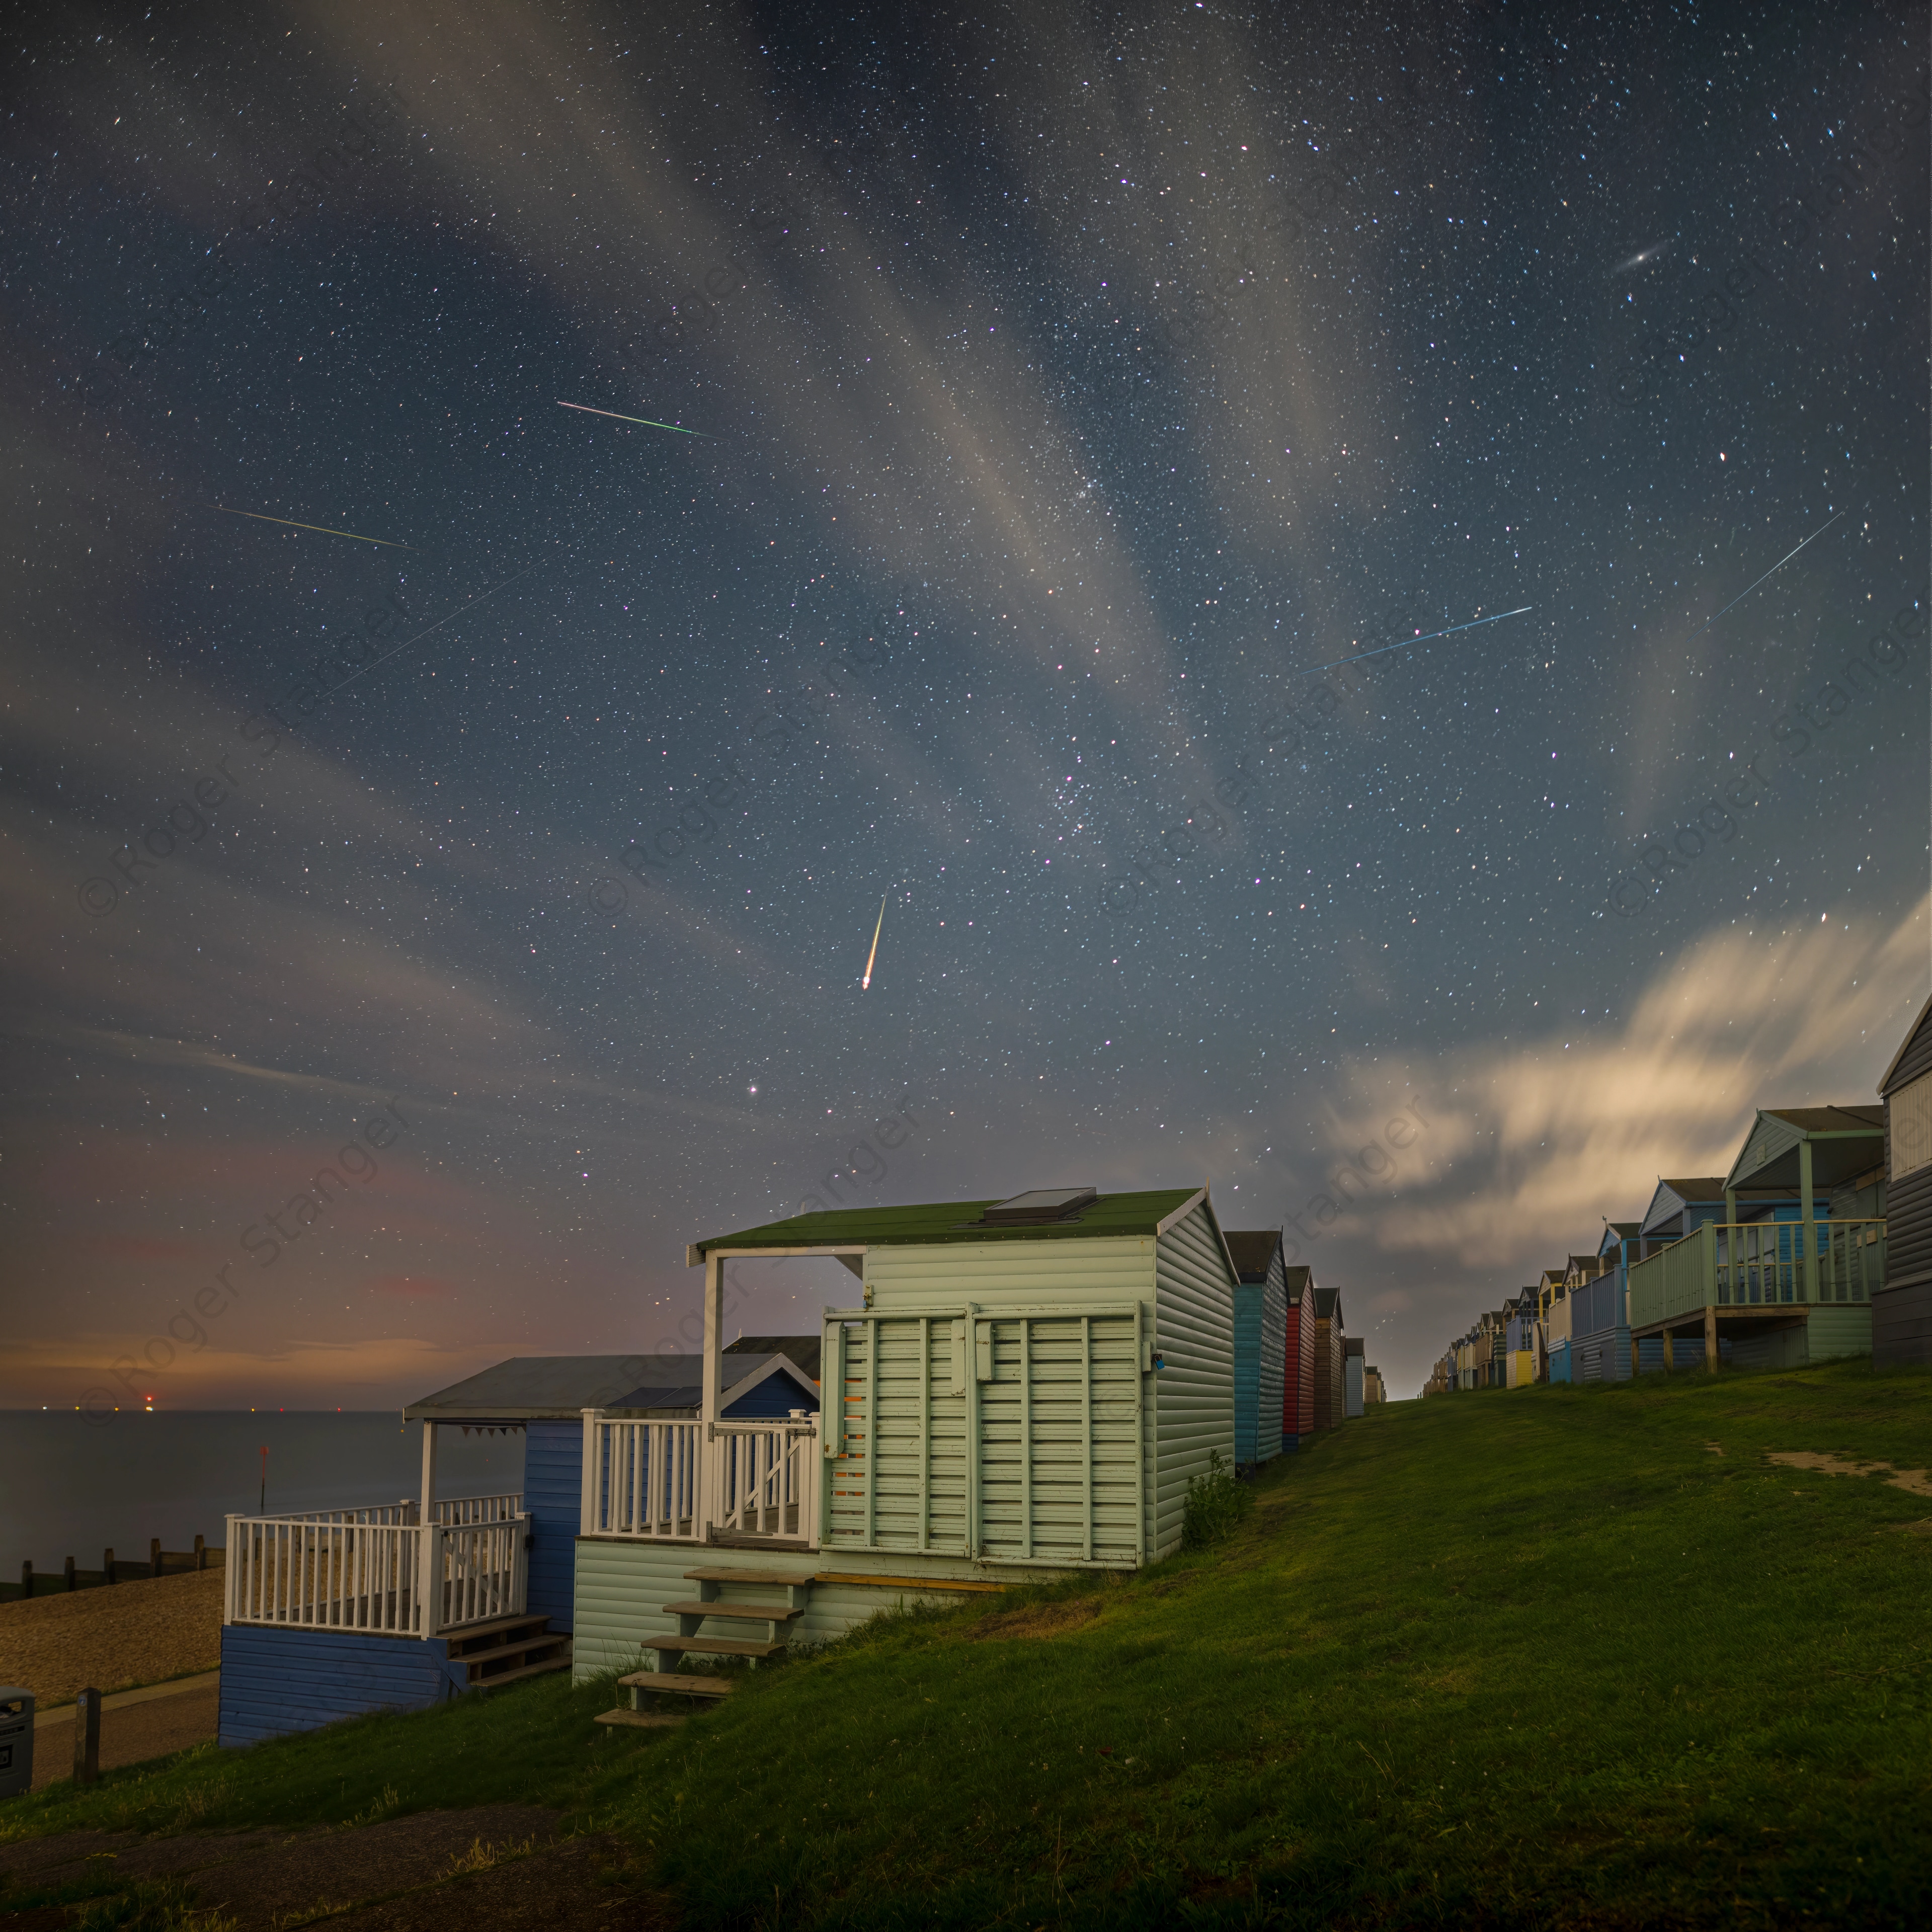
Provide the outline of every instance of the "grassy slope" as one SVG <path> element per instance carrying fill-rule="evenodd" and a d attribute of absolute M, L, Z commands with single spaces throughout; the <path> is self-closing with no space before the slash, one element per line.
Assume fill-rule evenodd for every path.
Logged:
<path fill-rule="evenodd" d="M 1932 1505 L 1880 1482 L 1775 1468 L 1764 1449 L 1832 1450 L 1920 1468 L 1932 1460 L 1932 1378 L 1846 1364 L 1791 1373 L 1462 1396 L 1380 1412 L 1263 1475 L 1255 1516 L 1232 1541 L 1123 1583 L 1077 1582 L 1042 1597 L 1032 1620 L 1057 1635 L 998 1634 L 1008 1609 L 890 1620 L 815 1658 L 757 1675 L 726 1708 L 677 1733 L 586 1740 L 605 1692 L 539 1683 L 422 1718 L 368 1720 L 233 1760 L 207 1754 L 80 1798 L 0 1805 L 0 1828 L 347 1817 L 392 1791 L 392 1807 L 520 1797 L 562 1804 L 650 1844 L 698 1924 L 879 1926 L 1063 1923 L 1901 1924 L 1932 1919 L 1930 1536 L 1900 1532 Z"/>

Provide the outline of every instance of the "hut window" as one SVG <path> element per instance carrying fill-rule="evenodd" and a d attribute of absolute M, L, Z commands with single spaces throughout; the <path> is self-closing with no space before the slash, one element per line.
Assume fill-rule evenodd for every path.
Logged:
<path fill-rule="evenodd" d="M 1895 1091 L 1888 1097 L 1892 1178 L 1894 1181 L 1932 1164 L 1932 1073 L 1928 1073 Z"/>

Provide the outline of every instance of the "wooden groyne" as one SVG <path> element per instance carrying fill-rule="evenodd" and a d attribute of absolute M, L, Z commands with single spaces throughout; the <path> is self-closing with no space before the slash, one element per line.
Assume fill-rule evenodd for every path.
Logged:
<path fill-rule="evenodd" d="M 189 1551 L 164 1550 L 160 1538 L 151 1538 L 146 1559 L 118 1558 L 112 1546 L 104 1550 L 100 1569 L 81 1569 L 70 1555 L 59 1570 L 38 1570 L 31 1558 L 22 1561 L 19 1584 L 0 1581 L 0 1601 L 14 1601 L 119 1583 L 196 1572 L 224 1566 L 226 1552 L 221 1546 L 210 1546 L 197 1534 Z"/>

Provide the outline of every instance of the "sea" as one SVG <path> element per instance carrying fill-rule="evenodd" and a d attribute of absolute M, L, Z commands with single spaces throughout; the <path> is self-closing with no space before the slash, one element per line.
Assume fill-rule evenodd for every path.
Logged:
<path fill-rule="evenodd" d="M 263 1500 L 270 1513 L 312 1510 L 398 1501 L 419 1492 L 422 1428 L 389 1412 L 115 1412 L 95 1423 L 76 1411 L 0 1411 L 0 1577 L 16 1582 L 22 1561 L 31 1559 L 37 1571 L 58 1571 L 69 1555 L 82 1570 L 98 1568 L 106 1546 L 122 1560 L 145 1560 L 153 1537 L 167 1550 L 188 1550 L 198 1533 L 212 1546 L 224 1543 L 226 1514 L 255 1513 Z M 449 1498 L 520 1490 L 525 1441 L 520 1432 L 486 1435 L 439 1429 L 436 1494 Z"/>

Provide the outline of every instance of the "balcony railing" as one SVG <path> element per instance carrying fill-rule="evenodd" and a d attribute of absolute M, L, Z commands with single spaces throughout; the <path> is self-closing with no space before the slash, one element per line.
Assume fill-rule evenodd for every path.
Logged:
<path fill-rule="evenodd" d="M 529 1517 L 518 1510 L 483 1516 L 480 1509 L 514 1498 L 462 1498 L 432 1506 L 433 1514 L 470 1516 L 421 1526 L 416 1503 L 280 1516 L 229 1516 L 224 1622 L 428 1638 L 525 1611 Z"/>
<path fill-rule="evenodd" d="M 595 1410 L 585 1412 L 581 1520 L 582 1534 L 705 1544 L 722 1537 L 802 1542 L 816 1547 L 820 1474 L 817 1423 L 811 1419 L 718 1424 L 710 1431 L 696 1421 L 612 1420 Z"/>
<path fill-rule="evenodd" d="M 1707 1306 L 1732 1311 L 1865 1304 L 1884 1281 L 1886 1222 L 1881 1219 L 1704 1224 L 1691 1234 L 1630 1267 L 1628 1322 L 1633 1329 L 1702 1314 Z"/>

